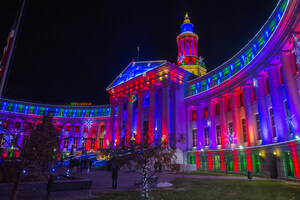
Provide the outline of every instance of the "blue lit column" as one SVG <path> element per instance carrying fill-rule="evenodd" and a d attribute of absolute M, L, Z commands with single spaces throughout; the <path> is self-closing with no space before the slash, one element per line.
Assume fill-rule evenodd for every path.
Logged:
<path fill-rule="evenodd" d="M 198 149 L 205 149 L 204 134 L 202 123 L 202 107 L 199 105 L 194 106 L 196 107 L 197 111 L 196 110 L 197 114 L 196 118 L 197 128 L 197 143 Z M 186 123 L 190 123 L 190 117 L 189 119 L 188 117 L 189 121 Z M 191 136 L 193 135 L 191 134 L 190 134 Z M 190 114 L 189 116 L 191 116 Z M 189 131 L 191 131 L 190 129 Z M 192 146 L 191 144 L 190 146 Z"/>
<path fill-rule="evenodd" d="M 266 91 L 264 81 L 264 76 L 258 76 L 257 79 L 257 88 L 256 86 L 257 101 L 259 116 L 260 125 L 261 131 L 262 144 L 268 144 L 272 143 L 272 136 L 270 127 L 270 123 L 267 104 L 265 97 L 266 95 Z"/>
<path fill-rule="evenodd" d="M 225 105 L 226 107 L 225 101 L 225 97 L 224 99 L 221 95 L 218 100 L 219 100 L 220 114 L 220 121 L 221 131 L 222 147 L 224 149 L 228 148 L 227 139 L 227 135 L 226 137 L 227 131 L 227 125 L 226 120 Z"/>
<path fill-rule="evenodd" d="M 119 99 L 118 112 L 117 127 L 115 133 L 116 131 L 115 135 L 113 139 L 115 143 L 116 146 L 120 144 L 121 137 L 122 133 L 123 119 L 124 103 L 124 99 L 122 97 Z"/>
<path fill-rule="evenodd" d="M 269 66 L 271 67 L 268 70 L 268 74 L 270 85 L 271 98 L 272 102 L 272 106 L 274 118 L 274 124 L 275 122 L 277 140 L 283 142 L 281 141 L 286 141 L 288 138 L 288 134 L 286 134 L 288 131 L 287 124 L 285 118 L 285 114 L 281 89 L 281 84 L 280 80 L 279 73 L 278 65 L 274 64 Z"/>
<path fill-rule="evenodd" d="M 237 91 L 233 91 L 232 95 L 231 93 L 232 110 L 232 114 L 233 130 L 235 134 L 235 135 L 238 139 L 237 144 L 235 144 L 239 147 L 241 145 L 243 145 L 243 138 L 242 134 L 240 130 L 240 126 L 241 122 L 239 111 L 239 93 Z"/>
<path fill-rule="evenodd" d="M 251 105 L 252 97 L 252 85 L 250 84 L 246 84 L 243 89 L 244 100 L 245 106 L 245 114 L 247 130 L 248 142 L 248 146 L 253 146 L 255 145 L 256 137 L 254 127 L 255 127 L 254 122 L 254 115 L 252 111 Z"/>
<path fill-rule="evenodd" d="M 297 90 L 296 82 L 295 79 L 295 75 L 298 76 L 298 74 L 296 74 L 296 65 L 292 52 L 289 50 L 285 51 L 283 51 L 283 53 L 281 57 L 281 63 L 283 75 L 284 82 L 286 90 L 288 104 L 290 112 L 290 116 L 286 116 L 291 118 L 290 122 L 294 131 L 294 134 L 300 134 L 300 100 L 299 93 Z"/>
<path fill-rule="evenodd" d="M 115 116 L 115 110 L 116 104 L 115 100 L 112 100 L 110 101 L 111 105 L 110 119 L 109 122 L 109 130 L 107 135 L 106 133 L 106 137 L 104 143 L 104 148 L 108 148 L 110 147 L 106 145 L 109 144 L 107 143 L 111 144 L 112 136 L 114 134 L 114 130 Z"/>
<path fill-rule="evenodd" d="M 126 126 L 125 135 L 125 139 L 126 147 L 129 144 L 130 138 L 132 134 L 132 128 L 133 112 L 133 103 L 130 99 L 130 95 L 128 95 L 127 108 Z"/>
<path fill-rule="evenodd" d="M 215 128 L 214 111 L 214 102 L 210 101 L 212 102 L 209 102 L 208 106 L 209 112 L 209 117 L 207 123 L 208 128 L 209 126 L 209 131 L 210 145 L 211 149 L 217 149 L 216 142 L 216 135 Z"/>

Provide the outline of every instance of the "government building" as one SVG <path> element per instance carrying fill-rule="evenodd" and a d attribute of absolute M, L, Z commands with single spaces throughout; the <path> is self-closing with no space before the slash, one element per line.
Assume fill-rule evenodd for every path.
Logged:
<path fill-rule="evenodd" d="M 246 46 L 224 63 L 211 71 L 207 72 L 203 59 L 198 53 L 198 35 L 193 32 L 193 26 L 187 13 L 181 26 L 181 32 L 176 39 L 178 47 L 178 55 L 176 65 L 165 60 L 143 61 L 131 62 L 107 88 L 110 95 L 110 104 L 97 106 L 87 105 L 73 105 L 69 106 L 51 105 L 24 102 L 7 99 L 0 99 L 0 119 L 3 126 L 20 135 L 18 143 L 29 137 L 30 130 L 40 121 L 43 115 L 53 115 L 57 130 L 61 131 L 63 138 L 60 148 L 66 154 L 73 152 L 79 155 L 82 149 L 92 153 L 100 149 L 113 148 L 129 140 L 133 140 L 137 143 L 141 142 L 146 135 L 151 141 L 171 141 L 171 138 L 183 134 L 185 138 L 185 144 L 179 144 L 176 162 L 182 170 L 202 170 L 238 173 L 245 173 L 250 170 L 256 175 L 273 178 L 300 178 L 300 18 L 300 0 L 280 0 L 271 15 L 260 30 Z M 11 147 L 6 146 L 6 156 L 11 156 Z M 14 154 L 18 154 L 18 150 L 14 150 Z"/>

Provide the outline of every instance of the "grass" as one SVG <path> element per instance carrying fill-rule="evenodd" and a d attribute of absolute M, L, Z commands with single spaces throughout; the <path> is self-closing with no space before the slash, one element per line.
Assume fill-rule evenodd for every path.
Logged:
<path fill-rule="evenodd" d="M 192 171 L 188 172 L 183 172 L 185 173 L 181 172 L 176 174 L 181 175 L 194 175 L 207 176 L 234 176 L 245 177 L 248 175 L 246 174 L 237 174 L 228 172 L 228 174 L 226 175 L 225 173 L 219 172 L 211 172 L 207 171 L 209 172 L 199 171 Z"/>
<path fill-rule="evenodd" d="M 179 200 L 183 199 L 194 200 L 202 199 L 209 200 L 217 200 L 215 199 L 228 200 L 240 199 L 247 200 L 293 200 L 300 199 L 300 184 L 292 182 L 273 180 L 232 180 L 210 179 L 177 178 L 171 182 L 175 186 L 168 188 L 153 190 L 149 192 L 149 199 L 160 200 Z M 112 199 L 129 200 L 140 199 L 140 193 L 136 191 L 125 191 L 121 192 L 98 193 L 98 198 L 93 199 L 109 200 Z"/>

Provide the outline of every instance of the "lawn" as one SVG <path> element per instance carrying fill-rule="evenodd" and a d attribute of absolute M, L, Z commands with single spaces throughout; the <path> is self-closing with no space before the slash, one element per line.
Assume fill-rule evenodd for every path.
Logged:
<path fill-rule="evenodd" d="M 153 190 L 149 192 L 150 199 L 158 200 L 162 199 L 167 200 L 167 199 L 176 200 L 190 200 L 194 199 L 217 200 L 221 199 L 228 200 L 240 199 L 247 200 L 291 200 L 300 199 L 300 184 L 292 182 L 273 180 L 233 180 L 201 179 L 181 178 L 177 178 L 171 182 L 175 186 L 169 188 Z M 127 191 L 125 192 L 121 192 L 99 193 L 97 199 L 118 199 L 123 200 L 140 199 L 140 193 L 136 191 Z"/>

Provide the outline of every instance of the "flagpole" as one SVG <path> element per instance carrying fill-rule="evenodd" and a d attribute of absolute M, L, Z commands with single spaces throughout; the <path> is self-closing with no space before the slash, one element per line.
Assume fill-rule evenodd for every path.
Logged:
<path fill-rule="evenodd" d="M 23 13 L 24 9 L 25 3 L 26 0 L 22 0 L 21 6 L 18 9 L 17 13 L 12 30 L 11 31 L 9 37 L 11 37 L 11 34 L 14 28 L 13 39 L 12 44 L 10 49 L 9 49 L 7 61 L 3 67 L 4 69 L 3 75 L 1 79 L 0 88 L 0 98 L 4 97 L 3 96 L 4 87 L 6 82 L 7 72 L 8 74 L 8 68 L 9 68 L 13 53 L 19 28 Z M 7 45 L 9 45 L 8 43 Z M 9 44 L 9 41 L 8 42 Z"/>

